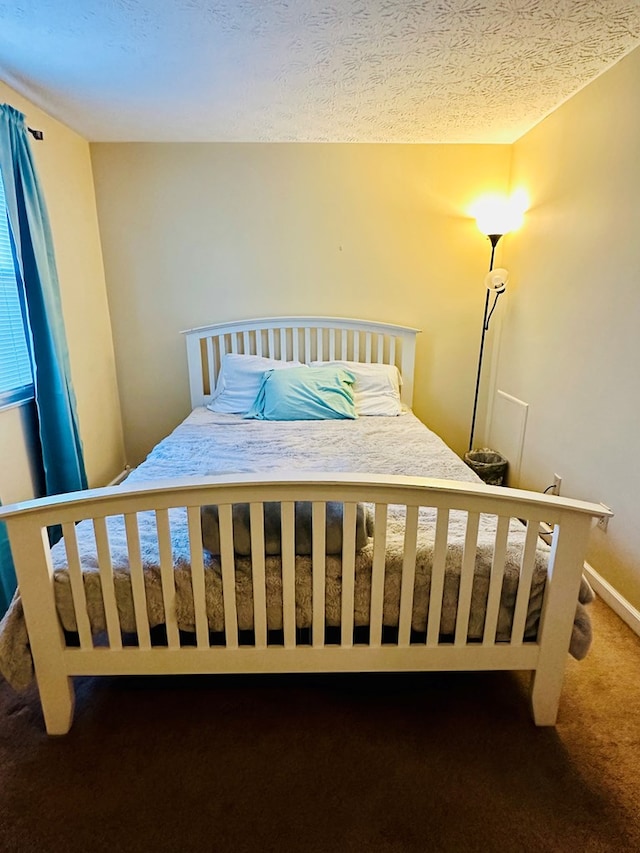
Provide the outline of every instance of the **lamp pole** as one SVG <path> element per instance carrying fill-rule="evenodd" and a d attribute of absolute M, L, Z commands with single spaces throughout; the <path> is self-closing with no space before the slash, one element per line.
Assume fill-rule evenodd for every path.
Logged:
<path fill-rule="evenodd" d="M 473 443 L 476 419 L 483 358 L 484 347 L 486 332 L 488 328 L 488 318 L 490 291 L 487 287 L 483 317 L 481 338 L 477 372 L 475 391 L 473 410 L 469 443 L 469 451 L 473 450 Z M 491 243 L 491 255 L 489 269 L 490 273 L 493 269 L 494 260 L 496 247 L 503 234 L 489 234 L 488 237 Z"/>

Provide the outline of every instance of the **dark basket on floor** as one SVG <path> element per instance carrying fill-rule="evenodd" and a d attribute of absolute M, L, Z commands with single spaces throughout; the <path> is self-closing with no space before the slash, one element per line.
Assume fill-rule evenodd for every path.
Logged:
<path fill-rule="evenodd" d="M 508 467 L 508 460 L 496 451 L 486 448 L 466 452 L 464 456 L 465 463 L 487 484 L 500 486 L 505 484 Z"/>

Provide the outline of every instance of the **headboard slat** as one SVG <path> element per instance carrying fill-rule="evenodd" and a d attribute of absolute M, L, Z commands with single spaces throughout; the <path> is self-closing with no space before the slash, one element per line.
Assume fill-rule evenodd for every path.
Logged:
<path fill-rule="evenodd" d="M 372 353 L 372 335 L 368 331 L 365 335 L 365 359 L 366 363 L 371 363 Z"/>

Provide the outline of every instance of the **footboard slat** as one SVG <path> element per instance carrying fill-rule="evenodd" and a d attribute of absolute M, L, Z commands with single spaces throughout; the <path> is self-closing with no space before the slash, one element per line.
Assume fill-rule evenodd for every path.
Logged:
<path fill-rule="evenodd" d="M 209 638 L 208 619 L 206 609 L 205 585 L 202 538 L 200 514 L 200 507 L 188 506 L 187 511 L 191 567 L 191 577 L 195 625 L 196 641 L 198 648 L 207 648 L 209 644 Z M 220 522 L 221 543 L 223 527 L 221 517 Z"/>
<path fill-rule="evenodd" d="M 151 649 L 151 644 L 145 587 L 141 555 L 137 515 L 128 513 L 125 516 L 125 524 L 131 585 L 139 648 L 144 649 Z"/>
<path fill-rule="evenodd" d="M 460 581 L 454 642 L 456 646 L 465 645 L 467 641 L 472 592 L 473 588 L 475 567 L 477 541 L 480 517 L 478 513 L 468 513 L 468 514 Z"/>
<path fill-rule="evenodd" d="M 385 570 L 386 542 L 387 516 L 388 505 L 378 503 L 375 507 L 373 555 L 371 586 L 370 624 L 370 636 L 369 643 L 370 647 L 377 648 L 381 646 L 382 640 Z"/>
<path fill-rule="evenodd" d="M 312 502 L 312 509 L 312 643 L 314 648 L 322 648 L 325 643 L 325 595 L 326 573 L 326 504 L 322 502 Z"/>
<path fill-rule="evenodd" d="M 294 503 L 290 501 L 281 503 L 281 534 L 283 621 L 284 644 L 287 649 L 295 647 L 296 630 L 295 571 L 295 540 Z"/>
<path fill-rule="evenodd" d="M 93 518 L 94 531 L 95 535 L 103 601 L 108 639 L 110 648 L 114 650 L 122 650 L 122 636 L 115 595 L 113 569 L 105 517 Z"/>
<path fill-rule="evenodd" d="M 238 634 L 235 567 L 234 556 L 232 507 L 229 503 L 218 506 L 220 531 L 220 552 L 223 592 L 224 618 L 225 639 L 227 648 L 238 649 Z"/>
<path fill-rule="evenodd" d="M 492 563 L 483 637 L 483 645 L 487 646 L 495 643 L 504 575 L 510 518 L 505 516 L 498 516 Z"/>
<path fill-rule="evenodd" d="M 260 503 L 250 503 L 251 554 L 255 643 L 256 648 L 267 648 L 267 610 L 266 595 L 265 562 L 264 513 L 264 505 Z"/>
<path fill-rule="evenodd" d="M 399 646 L 409 646 L 410 640 L 415 578 L 418 523 L 418 506 L 408 506 L 406 512 L 405 531 L 403 555 L 403 566 L 401 580 L 401 591 L 398 642 Z"/>
<path fill-rule="evenodd" d="M 341 646 L 349 648 L 353 646 L 354 610 L 356 521 L 357 505 L 351 502 L 345 502 L 343 512 L 343 541 L 342 564 L 341 632 Z"/>
<path fill-rule="evenodd" d="M 527 530 L 521 561 L 520 571 L 511 637 L 511 643 L 519 645 L 523 643 L 533 574 L 534 569 L 539 526 L 537 522 L 528 521 Z"/>
<path fill-rule="evenodd" d="M 160 509 L 155 511 L 158 540 L 158 545 L 163 603 L 168 645 L 170 649 L 178 649 L 180 645 L 180 640 L 176 614 L 176 593 L 169 518 L 167 509 Z"/>
<path fill-rule="evenodd" d="M 72 522 L 66 522 L 62 526 L 71 586 L 80 645 L 82 649 L 93 649 L 93 641 L 90 623 L 87 611 L 87 604 L 76 535 L 75 526 Z"/>
<path fill-rule="evenodd" d="M 438 646 L 442 606 L 442 599 L 444 587 L 446 555 L 449 519 L 449 511 L 445 509 L 439 509 L 437 514 L 436 531 L 432 562 L 431 581 L 427 625 L 426 646 Z"/>

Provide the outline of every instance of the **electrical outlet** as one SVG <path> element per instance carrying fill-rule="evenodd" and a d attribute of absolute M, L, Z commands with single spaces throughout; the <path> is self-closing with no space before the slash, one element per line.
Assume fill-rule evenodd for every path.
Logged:
<path fill-rule="evenodd" d="M 556 473 L 554 473 L 553 478 L 553 494 L 559 497 L 562 481 L 562 477 Z"/>

